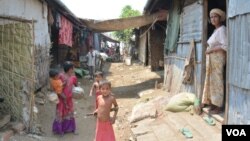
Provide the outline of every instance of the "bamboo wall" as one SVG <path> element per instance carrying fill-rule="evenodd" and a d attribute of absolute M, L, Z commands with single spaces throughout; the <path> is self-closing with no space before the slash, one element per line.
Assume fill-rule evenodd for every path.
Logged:
<path fill-rule="evenodd" d="M 0 18 L 0 80 L 0 95 L 5 98 L 4 104 L 0 104 L 0 110 L 7 114 L 10 114 L 13 120 L 17 120 L 22 121 L 28 126 L 32 118 L 32 112 L 30 107 L 34 107 L 34 95 L 33 93 L 35 85 L 34 59 L 33 52 L 34 52 L 33 37 L 33 25 L 30 21 L 30 23 L 22 21 L 22 22 L 14 20 Z"/>

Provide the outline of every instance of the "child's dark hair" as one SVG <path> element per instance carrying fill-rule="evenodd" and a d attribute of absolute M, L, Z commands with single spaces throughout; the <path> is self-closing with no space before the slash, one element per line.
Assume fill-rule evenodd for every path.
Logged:
<path fill-rule="evenodd" d="M 108 85 L 111 89 L 111 82 L 107 80 L 103 79 L 105 80 L 102 80 L 100 81 L 99 86 L 100 88 L 105 85 Z"/>
<path fill-rule="evenodd" d="M 98 71 L 95 73 L 95 77 L 98 76 L 104 77 L 102 76 L 104 76 L 103 73 L 104 72 Z"/>
<path fill-rule="evenodd" d="M 64 70 L 64 72 L 68 72 L 70 69 L 74 68 L 74 64 L 72 62 L 68 61 L 66 61 L 63 66 Z"/>
<path fill-rule="evenodd" d="M 57 69 L 50 69 L 49 74 L 50 77 L 53 78 L 60 73 L 59 72 Z"/>

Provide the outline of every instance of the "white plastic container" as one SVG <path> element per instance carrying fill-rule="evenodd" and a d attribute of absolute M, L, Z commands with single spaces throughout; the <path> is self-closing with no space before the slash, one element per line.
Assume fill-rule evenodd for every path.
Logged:
<path fill-rule="evenodd" d="M 126 57 L 125 60 L 125 64 L 127 65 L 131 65 L 131 57 Z"/>
<path fill-rule="evenodd" d="M 52 92 L 48 94 L 48 97 L 49 101 L 54 102 L 52 103 L 58 104 L 59 102 L 59 100 L 57 94 L 54 92 Z"/>

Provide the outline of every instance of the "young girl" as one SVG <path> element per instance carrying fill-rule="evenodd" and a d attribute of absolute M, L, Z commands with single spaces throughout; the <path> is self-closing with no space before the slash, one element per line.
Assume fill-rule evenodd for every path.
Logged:
<path fill-rule="evenodd" d="M 73 132 L 71 133 L 78 134 L 74 131 L 76 131 L 76 127 L 74 115 L 74 108 L 72 96 L 72 90 L 73 86 L 77 86 L 77 79 L 75 75 L 74 74 L 74 66 L 72 62 L 66 61 L 63 66 L 64 70 L 64 73 L 60 73 L 59 76 L 60 80 L 63 82 L 64 86 L 62 90 L 62 92 L 65 96 L 64 100 L 59 97 L 59 103 L 57 104 L 56 111 L 56 118 L 53 123 L 53 132 L 57 134 L 63 135 L 68 132 Z"/>
<path fill-rule="evenodd" d="M 116 101 L 116 99 L 113 95 L 111 91 L 111 84 L 110 82 L 106 80 L 102 80 L 99 85 L 101 95 L 97 96 L 98 108 L 95 110 L 94 115 L 97 115 L 96 133 L 95 137 L 95 141 L 115 141 L 115 136 L 114 131 L 112 126 L 115 122 L 116 117 L 118 112 L 118 105 Z M 113 117 L 110 117 L 111 108 L 114 112 L 114 113 Z M 111 107 L 114 105 L 114 108 Z"/>
<path fill-rule="evenodd" d="M 103 73 L 101 72 L 96 72 L 95 75 L 95 81 L 92 86 L 90 92 L 89 96 L 95 95 L 96 97 L 96 101 L 95 99 L 96 103 L 96 109 L 98 105 L 97 104 L 97 97 L 100 95 L 99 86 L 100 81 L 103 80 Z"/>

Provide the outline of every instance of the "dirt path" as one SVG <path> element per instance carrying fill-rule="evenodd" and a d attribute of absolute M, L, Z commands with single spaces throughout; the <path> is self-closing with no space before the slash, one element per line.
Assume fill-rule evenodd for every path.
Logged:
<path fill-rule="evenodd" d="M 131 66 L 127 66 L 121 63 L 112 63 L 111 65 L 107 65 L 109 69 L 108 68 L 109 71 L 107 75 L 106 74 L 106 78 L 112 82 L 112 90 L 116 97 L 120 108 L 118 114 L 117 121 L 116 119 L 116 123 L 114 126 L 117 141 L 127 141 L 132 136 L 131 134 L 130 125 L 128 121 L 128 117 L 129 117 L 133 107 L 138 101 L 138 93 L 146 90 L 153 89 L 154 89 L 155 85 L 155 81 L 162 82 L 163 72 L 151 72 L 149 68 L 135 63 Z"/>

